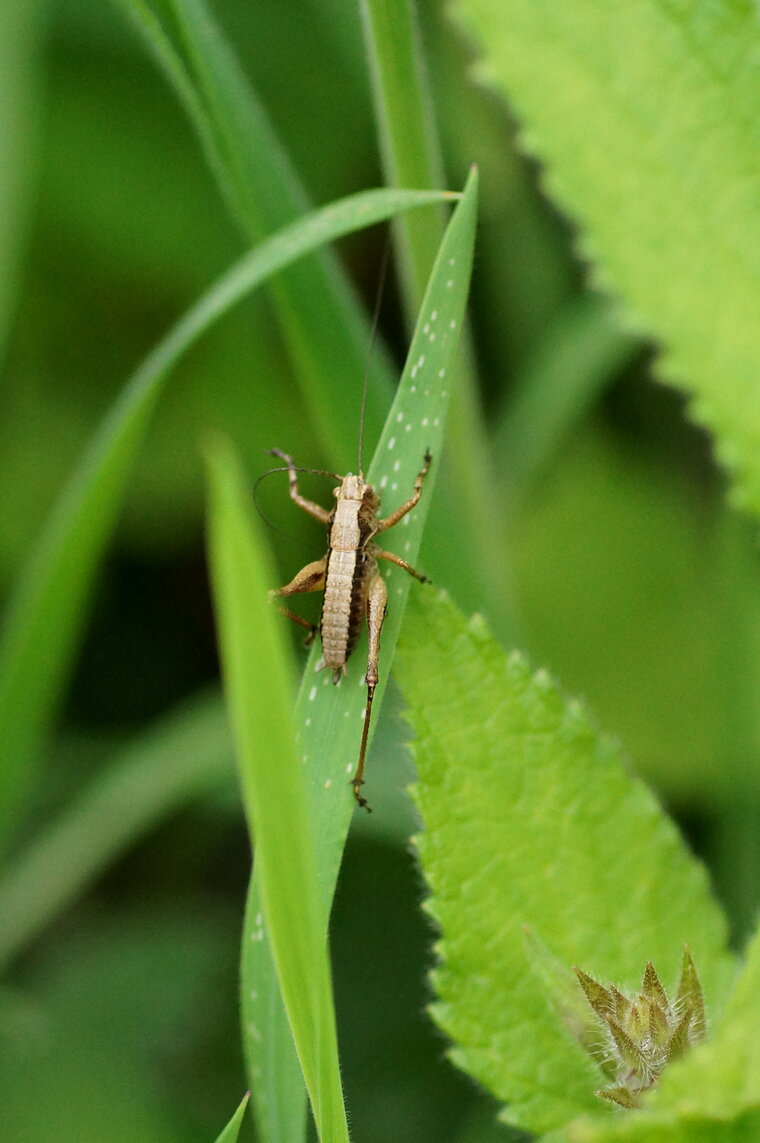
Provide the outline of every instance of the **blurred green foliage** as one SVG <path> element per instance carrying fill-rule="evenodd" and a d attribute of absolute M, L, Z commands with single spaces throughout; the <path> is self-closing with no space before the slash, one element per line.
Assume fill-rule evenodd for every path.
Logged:
<path fill-rule="evenodd" d="M 526 442 L 531 484 L 515 488 L 509 455 L 483 453 L 491 494 L 503 512 L 493 528 L 508 531 L 494 575 L 514 581 L 513 598 L 495 604 L 457 570 L 456 539 L 462 527 L 443 488 L 434 509 L 453 542 L 444 575 L 422 555 L 426 570 L 456 597 L 484 608 L 496 629 L 517 631 L 520 645 L 584 698 L 665 798 L 712 869 L 738 938 L 744 934 L 759 902 L 758 680 L 760 617 L 754 530 L 728 511 L 705 437 L 685 421 L 680 400 L 650 381 L 646 348 L 627 343 L 600 371 L 594 338 L 583 328 L 595 387 L 580 387 L 538 462 Z M 0 146 L 17 173 L 0 239 L 0 336 L 8 325 L 0 390 L 0 588 L 9 594 L 56 495 L 129 373 L 169 326 L 244 248 L 183 114 L 120 10 L 93 0 L 44 5 L 11 0 L 0 17 L 4 75 Z M 7 1143 L 114 1139 L 158 1143 L 214 1139 L 245 1089 L 236 1008 L 238 941 L 250 859 L 238 798 L 221 765 L 218 777 L 188 805 L 186 789 L 115 864 L 104 861 L 98 877 L 9 966 L 0 997 L 0 1108 Z M 101 772 L 149 739 L 158 716 L 181 728 L 191 699 L 218 673 L 202 545 L 202 437 L 218 427 L 232 436 L 255 476 L 265 470 L 264 449 L 279 444 L 305 464 L 334 464 L 315 449 L 315 435 L 268 299 L 260 294 L 223 319 L 172 376 L 132 477 L 119 531 L 99 579 L 85 641 L 16 846 L 22 856 Z M 332 948 L 342 1061 L 352 1132 L 369 1143 L 407 1138 L 478 1143 L 504 1136 L 483 1100 L 443 1060 L 443 1046 L 424 1015 L 430 939 L 417 907 L 420 885 L 400 827 L 376 797 L 376 822 L 355 822 L 334 910 Z M 494 443 L 508 440 L 511 408 L 524 408 L 525 390 L 586 292 L 569 229 L 541 195 L 535 167 L 520 156 L 505 106 L 469 80 L 467 48 L 434 1 L 419 10 L 448 186 L 460 188 L 471 160 L 481 167 L 481 222 L 470 313 L 483 409 Z M 306 187 L 317 203 L 382 182 L 358 9 L 324 0 L 228 2 L 216 12 Z M 261 489 L 262 510 L 319 555 L 324 542 L 317 525 L 285 507 L 284 489 L 275 477 Z M 372 299 L 383 238 L 372 232 L 351 238 L 340 251 L 363 297 Z M 398 772 L 403 736 L 387 703 L 369 766 Z M 393 354 L 403 360 L 403 323 L 391 289 L 381 324 Z M 307 557 L 276 533 L 271 540 L 284 578 Z M 599 342 L 609 343 L 609 315 L 600 311 Z M 316 477 L 306 491 L 325 499 Z"/>

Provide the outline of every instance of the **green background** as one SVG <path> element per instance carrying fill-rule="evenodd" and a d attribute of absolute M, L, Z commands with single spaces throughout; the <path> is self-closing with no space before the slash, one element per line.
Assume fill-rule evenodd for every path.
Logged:
<path fill-rule="evenodd" d="M 472 331 L 492 449 L 487 471 L 508 539 L 493 577 L 513 579 L 511 599 L 485 599 L 447 563 L 445 584 L 422 554 L 421 565 L 467 607 L 481 606 L 496 631 L 582 696 L 665 800 L 712 871 L 738 940 L 746 935 L 758 902 L 756 674 L 759 615 L 755 529 L 724 507 L 724 489 L 705 436 L 684 419 L 681 397 L 650 380 L 650 349 L 613 330 L 606 306 L 586 291 L 570 228 L 542 198 L 536 166 L 520 157 L 507 109 L 468 79 L 468 50 L 431 0 L 420 13 L 449 186 L 460 188 L 473 159 L 482 167 L 481 222 L 471 301 Z M 93 0 L 8 6 L 4 85 L 7 225 L 0 231 L 0 333 L 7 329 L 0 400 L 0 588 L 8 593 L 57 494 L 125 378 L 167 327 L 243 249 L 181 110 L 119 10 Z M 7 967 L 0 1011 L 0 1106 L 9 1142 L 213 1139 L 245 1090 L 237 1012 L 238 941 L 249 866 L 248 844 L 232 770 L 222 759 L 204 794 L 174 806 Z M 192 352 L 172 376 L 131 480 L 119 530 L 98 581 L 84 641 L 25 819 L 10 841 L 19 854 L 113 757 L 215 682 L 217 669 L 204 554 L 202 440 L 215 427 L 231 434 L 254 477 L 266 469 L 265 448 L 280 446 L 306 464 L 352 466 L 355 440 L 336 442 L 336 458 L 321 457 L 265 294 L 239 305 Z M 369 765 L 375 816 L 356 818 L 338 888 L 332 927 L 332 951 L 343 1074 L 353 1135 L 370 1143 L 406 1138 L 472 1143 L 509 1135 L 494 1125 L 490 1104 L 444 1059 L 445 1045 L 425 1016 L 431 933 L 418 909 L 422 885 L 407 848 L 413 817 L 394 793 L 409 775 L 396 699 L 385 706 Z M 382 183 L 358 10 L 324 0 L 228 2 L 217 13 L 315 203 Z M 272 534 L 282 581 L 324 548 L 320 529 L 290 507 L 276 477 L 261 488 L 262 510 L 308 549 Z M 558 365 L 584 379 L 546 444 L 529 399 Z M 370 309 L 382 258 L 383 235 L 372 231 L 344 242 L 340 252 Z M 380 325 L 398 363 L 406 351 L 397 288 L 390 282 Z M 443 487 L 436 508 L 457 539 Z M 315 479 L 307 491 L 327 504 L 330 487 Z"/>

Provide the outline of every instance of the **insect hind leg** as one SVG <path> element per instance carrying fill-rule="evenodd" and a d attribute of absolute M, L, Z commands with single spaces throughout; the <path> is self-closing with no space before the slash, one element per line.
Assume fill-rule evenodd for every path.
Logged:
<path fill-rule="evenodd" d="M 376 573 L 370 581 L 368 588 L 366 611 L 369 646 L 366 677 L 367 697 L 358 764 L 352 783 L 353 791 L 358 805 L 371 813 L 371 809 L 361 792 L 374 694 L 378 681 L 378 666 L 380 639 L 387 603 L 387 588 L 383 577 Z"/>
<path fill-rule="evenodd" d="M 325 580 L 326 556 L 320 560 L 311 562 L 299 571 L 290 583 L 269 593 L 270 602 L 274 602 L 278 598 L 297 594 L 323 590 Z M 307 639 L 307 645 L 311 643 L 319 629 L 317 625 L 310 622 L 289 609 L 276 604 L 278 610 L 289 619 L 303 627 L 309 632 Z"/>

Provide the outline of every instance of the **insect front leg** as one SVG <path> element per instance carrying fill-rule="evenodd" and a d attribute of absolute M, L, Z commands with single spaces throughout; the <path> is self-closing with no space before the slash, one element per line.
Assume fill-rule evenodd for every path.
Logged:
<path fill-rule="evenodd" d="M 368 638 L 368 659 L 366 676 L 367 698 L 357 770 L 352 781 L 354 795 L 359 806 L 371 811 L 367 801 L 361 794 L 373 698 L 378 679 L 378 663 L 381 633 L 387 605 L 387 587 L 382 576 L 376 573 L 369 582 L 366 607 Z"/>
<path fill-rule="evenodd" d="M 290 456 L 278 449 L 271 449 L 269 454 L 282 460 L 288 468 L 289 478 L 289 491 L 290 497 L 300 508 L 325 525 L 329 523 L 331 515 L 330 510 L 302 496 L 298 489 L 297 471 L 294 462 Z"/>
<path fill-rule="evenodd" d="M 311 562 L 299 571 L 290 583 L 269 593 L 270 603 L 279 597 L 285 597 L 295 594 L 319 591 L 324 588 L 326 570 L 327 556 L 320 560 Z M 277 609 L 284 615 L 309 631 L 307 643 L 311 643 L 318 630 L 318 626 L 309 622 L 287 608 L 278 605 Z"/>
<path fill-rule="evenodd" d="M 412 496 L 388 517 L 378 522 L 378 533 L 392 527 L 396 524 L 416 506 L 420 499 L 423 483 L 431 465 L 432 455 L 426 450 L 422 467 L 415 481 Z"/>

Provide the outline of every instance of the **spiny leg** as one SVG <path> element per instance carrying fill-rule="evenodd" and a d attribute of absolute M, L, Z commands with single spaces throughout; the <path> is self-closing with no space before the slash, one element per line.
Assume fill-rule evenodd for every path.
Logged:
<path fill-rule="evenodd" d="M 269 593 L 270 603 L 279 597 L 322 590 L 324 586 L 326 569 L 327 556 L 320 560 L 311 562 L 299 571 L 290 583 Z M 278 610 L 284 615 L 308 630 L 307 644 L 313 641 L 319 627 L 286 608 L 278 606 Z"/>
<path fill-rule="evenodd" d="M 430 578 L 415 569 L 406 561 L 394 553 L 375 547 L 374 554 L 376 558 L 386 560 L 394 564 L 402 569 L 422 583 L 430 583 Z"/>
<path fill-rule="evenodd" d="M 360 791 L 363 779 L 373 699 L 378 679 L 378 665 L 380 638 L 387 605 L 387 588 L 383 577 L 376 573 L 369 582 L 366 607 L 368 636 L 368 659 L 366 676 L 367 696 L 358 763 L 356 772 L 352 781 L 354 795 L 359 806 L 371 811 L 370 807 Z"/>
<path fill-rule="evenodd" d="M 393 527 L 396 524 L 416 506 L 420 498 L 424 480 L 429 470 L 432 459 L 430 452 L 426 451 L 422 468 L 415 481 L 412 496 L 388 517 L 378 522 L 378 533 Z"/>
<path fill-rule="evenodd" d="M 331 512 L 322 506 L 302 496 L 299 492 L 296 467 L 291 457 L 278 449 L 271 449 L 269 454 L 282 460 L 288 468 L 289 478 L 289 490 L 290 498 L 304 511 L 324 524 L 329 524 Z"/>

